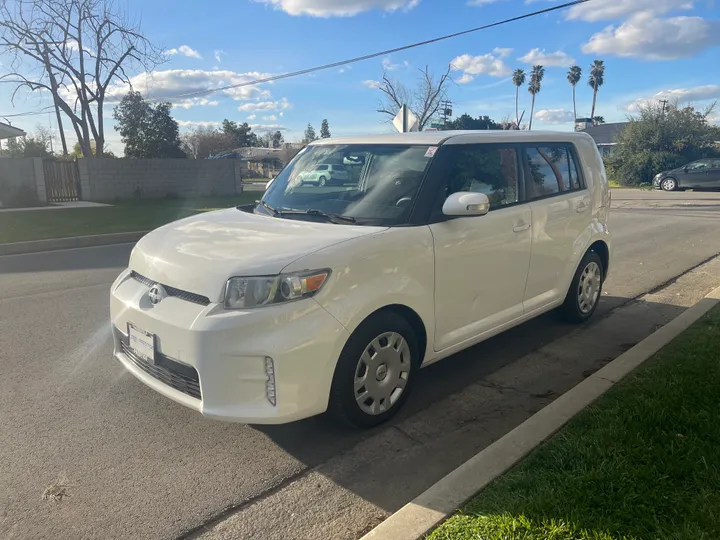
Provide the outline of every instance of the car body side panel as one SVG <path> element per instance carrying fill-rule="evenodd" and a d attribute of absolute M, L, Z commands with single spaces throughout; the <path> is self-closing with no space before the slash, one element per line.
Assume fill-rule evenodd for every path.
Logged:
<path fill-rule="evenodd" d="M 370 315 L 381 308 L 398 304 L 414 310 L 424 322 L 427 336 L 426 360 L 432 353 L 434 326 L 434 262 L 433 239 L 428 226 L 391 228 L 379 234 L 373 234 L 361 242 L 351 242 L 312 253 L 294 262 L 283 270 L 287 272 L 328 267 L 333 267 L 333 273 L 324 287 L 314 298 L 323 307 L 351 333 Z"/>

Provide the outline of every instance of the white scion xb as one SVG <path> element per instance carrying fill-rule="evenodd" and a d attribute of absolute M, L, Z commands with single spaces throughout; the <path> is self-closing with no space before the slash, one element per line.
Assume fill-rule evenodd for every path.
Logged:
<path fill-rule="evenodd" d="M 588 134 L 515 131 L 471 132 L 433 132 L 319 140 L 304 149 L 274 180 L 258 204 L 202 214 L 165 225 L 143 237 L 132 251 L 129 266 L 111 286 L 111 313 L 115 357 L 141 381 L 162 394 L 210 418 L 251 423 L 284 423 L 329 411 L 356 426 L 371 427 L 388 419 L 402 406 L 414 384 L 418 369 L 555 308 L 568 320 L 583 322 L 596 310 L 611 258 L 611 239 L 607 224 L 610 198 L 603 161 Z M 320 164 L 339 164 L 349 172 L 347 186 L 304 187 L 301 178 Z"/>

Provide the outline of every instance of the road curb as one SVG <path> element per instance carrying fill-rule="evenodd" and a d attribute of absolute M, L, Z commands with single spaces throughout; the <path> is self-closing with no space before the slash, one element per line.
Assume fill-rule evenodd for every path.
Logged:
<path fill-rule="evenodd" d="M 135 232 L 129 232 L 84 236 L 53 239 L 0 244 L 0 256 L 5 255 L 15 255 L 67 249 L 108 245 L 125 243 L 136 242 L 150 231 L 137 231 Z"/>
<path fill-rule="evenodd" d="M 522 459 L 576 415 L 650 357 L 675 338 L 720 302 L 720 288 L 717 288 L 693 306 L 554 401 L 497 441 L 480 452 L 436 483 L 364 536 L 360 540 L 416 540 L 426 534 L 452 514 L 464 503 Z"/>

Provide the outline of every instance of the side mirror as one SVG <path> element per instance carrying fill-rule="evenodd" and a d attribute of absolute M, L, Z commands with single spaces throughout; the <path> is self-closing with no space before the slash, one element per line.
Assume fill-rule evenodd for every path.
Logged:
<path fill-rule="evenodd" d="M 448 197 L 443 205 L 442 210 L 443 214 L 447 216 L 481 216 L 487 214 L 490 208 L 490 203 L 488 197 L 484 193 L 468 192 L 457 192 L 452 194 Z"/>

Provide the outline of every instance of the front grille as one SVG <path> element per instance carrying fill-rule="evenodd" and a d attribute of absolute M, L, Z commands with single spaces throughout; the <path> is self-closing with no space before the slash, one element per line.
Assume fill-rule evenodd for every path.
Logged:
<path fill-rule="evenodd" d="M 206 306 L 210 304 L 210 300 L 205 296 L 175 288 L 164 284 L 161 284 L 169 296 L 175 297 L 194 303 Z M 131 275 L 133 279 L 150 287 L 156 284 L 156 282 L 132 270 Z"/>
<path fill-rule="evenodd" d="M 124 334 L 120 333 L 121 339 L 121 351 L 134 365 L 149 375 L 169 386 L 194 398 L 201 399 L 201 390 L 200 390 L 198 373 L 193 367 L 179 363 L 160 353 L 156 352 L 155 357 L 155 365 L 137 356 L 130 348 L 127 343 L 127 338 Z"/>

